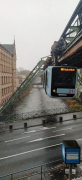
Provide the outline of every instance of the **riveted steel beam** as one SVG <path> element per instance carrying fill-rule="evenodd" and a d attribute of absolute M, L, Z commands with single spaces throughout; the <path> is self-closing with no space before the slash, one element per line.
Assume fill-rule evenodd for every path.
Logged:
<path fill-rule="evenodd" d="M 70 27 L 72 24 L 72 23 L 76 17 L 81 11 L 82 13 L 82 0 L 80 0 L 73 14 L 70 19 L 63 32 L 61 35 L 61 37 L 65 37 L 65 35 L 67 31 Z"/>
<path fill-rule="evenodd" d="M 74 48 L 78 50 L 78 47 L 79 49 L 81 44 L 82 38 L 81 40 L 82 36 L 82 0 L 80 0 L 75 10 L 68 23 L 60 37 L 58 42 L 57 43 L 57 44 L 53 50 L 51 47 L 51 51 L 52 57 L 54 57 L 56 60 L 55 59 L 56 63 L 55 65 L 59 65 L 60 63 L 61 62 L 69 56 L 71 57 L 71 53 L 72 55 L 75 51 Z M 77 43 L 77 48 L 76 46 Z M 63 43 L 60 43 L 61 42 Z"/>
<path fill-rule="evenodd" d="M 66 37 L 65 39 L 71 42 L 74 40 L 74 37 Z"/>

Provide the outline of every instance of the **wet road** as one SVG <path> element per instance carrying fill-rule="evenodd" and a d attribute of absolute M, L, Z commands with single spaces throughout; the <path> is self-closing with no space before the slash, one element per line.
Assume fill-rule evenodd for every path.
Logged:
<path fill-rule="evenodd" d="M 22 130 L 14 130 L 11 134 L 10 132 L 2 133 L 0 135 L 0 176 L 5 174 L 12 173 L 16 171 L 18 171 L 46 163 L 57 160 L 61 158 L 62 158 L 62 148 L 61 143 L 62 145 L 62 140 L 70 139 L 71 140 L 77 140 L 80 146 L 82 147 L 82 120 L 80 119 L 76 120 L 66 121 L 65 122 L 59 123 L 55 123 L 52 125 L 50 125 L 50 124 L 45 127 L 41 127 L 43 126 L 29 128 L 26 130 L 20 129 Z"/>

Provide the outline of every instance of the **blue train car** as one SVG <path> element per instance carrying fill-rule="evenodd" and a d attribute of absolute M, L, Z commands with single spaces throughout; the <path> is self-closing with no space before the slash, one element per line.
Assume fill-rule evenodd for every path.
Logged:
<path fill-rule="evenodd" d="M 77 69 L 76 67 L 60 66 L 48 66 L 50 67 L 46 68 L 43 74 L 43 88 L 44 88 L 47 95 L 53 98 L 73 98 L 75 96 L 77 84 Z"/>

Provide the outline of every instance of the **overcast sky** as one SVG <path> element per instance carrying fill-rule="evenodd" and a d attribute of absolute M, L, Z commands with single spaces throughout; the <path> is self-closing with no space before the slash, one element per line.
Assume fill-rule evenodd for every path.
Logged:
<path fill-rule="evenodd" d="M 25 69 L 32 70 L 37 63 L 40 59 L 42 57 L 49 55 L 51 47 L 54 41 L 57 41 L 60 37 L 76 7 L 79 2 L 79 0 L 0 0 L 0 43 L 3 44 L 12 44 L 14 41 L 14 36 L 15 38 L 16 47 L 17 61 L 17 68 L 22 67 Z"/>

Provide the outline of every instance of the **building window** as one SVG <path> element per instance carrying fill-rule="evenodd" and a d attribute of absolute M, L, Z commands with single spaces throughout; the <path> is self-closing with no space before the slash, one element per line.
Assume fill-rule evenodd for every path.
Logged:
<path fill-rule="evenodd" d="M 7 95 L 8 93 L 8 87 L 7 89 Z"/>
<path fill-rule="evenodd" d="M 6 77 L 6 85 L 7 83 L 7 75 Z"/>
<path fill-rule="evenodd" d="M 5 83 L 5 76 L 4 78 L 4 85 Z"/>
<path fill-rule="evenodd" d="M 5 87 L 4 89 L 4 96 L 5 94 Z"/>
<path fill-rule="evenodd" d="M 2 85 L 3 83 L 3 75 L 2 77 Z"/>
<path fill-rule="evenodd" d="M 12 91 L 12 85 L 11 87 L 11 93 Z"/>
<path fill-rule="evenodd" d="M 3 88 L 2 91 L 2 97 L 4 95 L 3 92 Z"/>
<path fill-rule="evenodd" d="M 4 66 L 2 64 L 2 72 L 4 72 Z"/>

